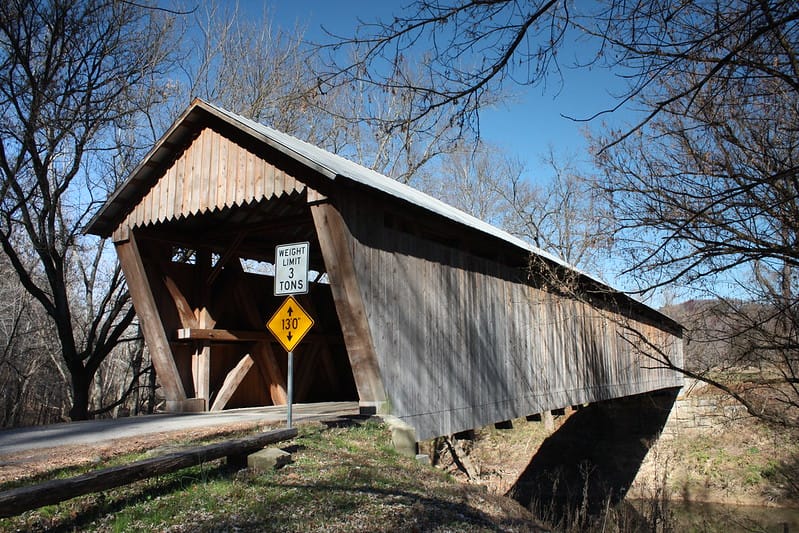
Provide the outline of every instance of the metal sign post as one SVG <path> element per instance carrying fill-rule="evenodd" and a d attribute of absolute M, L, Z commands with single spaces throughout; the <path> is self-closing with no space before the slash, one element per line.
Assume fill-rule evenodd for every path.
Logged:
<path fill-rule="evenodd" d="M 288 354 L 287 389 L 287 428 L 292 429 L 292 416 L 293 394 L 293 351 L 289 351 Z"/>
<path fill-rule="evenodd" d="M 293 349 L 298 344 L 313 325 L 314 321 L 291 295 L 296 294 L 307 294 L 309 289 L 308 278 L 308 270 L 310 250 L 309 242 L 292 243 L 275 246 L 275 269 L 274 296 L 289 295 L 267 323 L 268 328 L 286 350 L 288 355 L 287 368 L 287 427 L 292 428 L 293 380 Z"/>

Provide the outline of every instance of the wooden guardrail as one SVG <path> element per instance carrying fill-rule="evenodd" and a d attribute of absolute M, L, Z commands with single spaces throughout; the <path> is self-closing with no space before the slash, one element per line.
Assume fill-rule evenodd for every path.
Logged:
<path fill-rule="evenodd" d="M 67 479 L 59 479 L 0 492 L 0 518 L 10 517 L 35 508 L 53 504 L 82 495 L 117 487 L 154 476 L 171 472 L 227 456 L 229 462 L 241 464 L 243 458 L 271 444 L 293 438 L 297 435 L 297 428 L 269 431 L 246 437 L 207 445 L 199 446 L 119 466 L 102 469 Z"/>

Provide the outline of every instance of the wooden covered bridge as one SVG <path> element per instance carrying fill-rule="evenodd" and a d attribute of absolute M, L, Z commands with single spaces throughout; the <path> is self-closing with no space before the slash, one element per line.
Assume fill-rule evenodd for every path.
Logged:
<path fill-rule="evenodd" d="M 273 296 L 274 249 L 279 243 L 310 242 L 311 291 L 298 299 L 317 323 L 296 351 L 295 402 L 358 400 L 362 408 L 392 413 L 414 427 L 420 440 L 548 410 L 681 386 L 680 374 L 654 366 L 624 332 L 634 331 L 678 363 L 682 360 L 681 327 L 666 316 L 617 292 L 502 231 L 415 190 L 326 151 L 196 99 L 93 218 L 87 231 L 113 239 L 169 410 L 196 411 L 286 403 L 286 354 L 264 327 L 282 299 Z M 583 298 L 561 289 L 551 279 L 571 278 Z"/>

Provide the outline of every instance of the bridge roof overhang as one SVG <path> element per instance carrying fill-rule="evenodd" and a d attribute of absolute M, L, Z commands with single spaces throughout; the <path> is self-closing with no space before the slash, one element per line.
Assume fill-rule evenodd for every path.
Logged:
<path fill-rule="evenodd" d="M 482 235 L 510 251 L 509 255 L 530 254 L 559 269 L 576 274 L 583 284 L 606 298 L 611 298 L 637 315 L 656 321 L 679 335 L 683 328 L 669 317 L 629 296 L 612 288 L 599 279 L 528 243 L 496 227 L 413 188 L 316 146 L 196 98 L 156 144 L 125 181 L 112 193 L 86 226 L 85 232 L 107 238 L 117 230 L 131 211 L 147 194 L 169 167 L 205 128 L 212 128 L 236 142 L 247 146 L 258 154 L 271 154 L 262 157 L 281 158 L 282 164 L 302 169 L 295 174 L 316 191 L 344 190 L 354 188 L 381 196 L 384 200 L 401 208 L 411 208 L 426 214 L 443 230 Z M 274 198 L 260 198 L 253 202 L 239 198 L 226 208 L 206 211 L 189 222 L 183 217 L 172 226 L 176 243 L 191 233 L 204 232 L 204 238 L 214 237 L 206 230 L 213 227 L 224 233 L 226 227 L 239 227 L 243 224 L 255 225 L 273 220 L 277 214 L 285 218 L 293 215 L 290 203 L 275 202 Z"/>

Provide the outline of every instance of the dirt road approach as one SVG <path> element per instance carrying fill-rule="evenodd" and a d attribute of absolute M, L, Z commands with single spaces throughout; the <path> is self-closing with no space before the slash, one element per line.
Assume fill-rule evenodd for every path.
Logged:
<path fill-rule="evenodd" d="M 40 426 L 0 430 L 0 457 L 39 449 L 91 445 L 118 439 L 139 437 L 146 435 L 244 423 L 278 424 L 286 420 L 286 406 L 263 407 L 231 410 L 213 413 L 169 414 L 160 414 L 108 420 L 87 421 Z M 358 413 L 358 402 L 331 402 L 311 404 L 293 404 L 293 420 L 297 423 L 307 420 L 331 418 L 336 416 L 353 415 Z"/>

